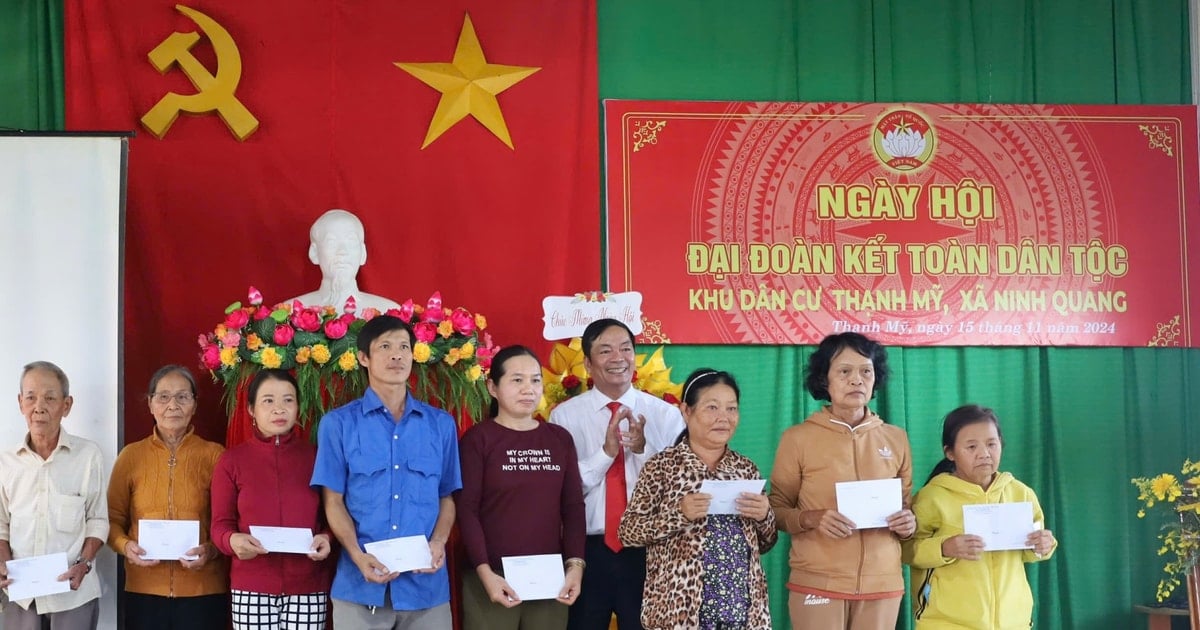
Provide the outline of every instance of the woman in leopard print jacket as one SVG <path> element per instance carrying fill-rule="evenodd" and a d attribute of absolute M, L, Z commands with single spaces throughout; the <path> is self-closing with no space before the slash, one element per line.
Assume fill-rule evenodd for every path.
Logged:
<path fill-rule="evenodd" d="M 739 388 L 730 374 L 703 368 L 690 375 L 685 384 L 681 408 L 687 427 L 677 444 L 650 459 L 642 471 L 620 525 L 619 536 L 623 545 L 647 547 L 647 576 L 640 620 L 647 630 L 769 630 L 771 626 L 766 579 L 760 557 L 777 542 L 775 517 L 763 493 L 743 493 L 734 505 L 723 508 L 711 502 L 711 495 L 699 491 L 704 480 L 757 480 L 763 478 L 753 462 L 727 447 L 738 423 Z"/>

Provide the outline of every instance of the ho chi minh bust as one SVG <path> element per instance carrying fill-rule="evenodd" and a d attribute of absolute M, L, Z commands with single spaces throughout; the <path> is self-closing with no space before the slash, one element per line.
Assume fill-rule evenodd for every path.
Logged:
<path fill-rule="evenodd" d="M 308 255 L 311 262 L 319 266 L 322 272 L 321 284 L 317 290 L 289 299 L 288 304 L 297 300 L 306 306 L 320 306 L 331 305 L 341 310 L 349 297 L 353 296 L 359 313 L 368 308 L 374 308 L 382 312 L 392 308 L 400 308 L 397 303 L 387 298 L 362 291 L 358 288 L 356 277 L 360 267 L 365 264 L 367 256 L 362 222 L 353 214 L 341 209 L 331 209 L 320 216 L 310 228 L 310 245 Z"/>

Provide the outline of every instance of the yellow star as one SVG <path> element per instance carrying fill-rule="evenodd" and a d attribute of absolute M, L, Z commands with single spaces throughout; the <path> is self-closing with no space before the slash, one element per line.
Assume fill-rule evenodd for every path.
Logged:
<path fill-rule="evenodd" d="M 465 18 L 452 63 L 413 63 L 395 62 L 397 66 L 442 94 L 421 149 L 426 147 L 469 114 L 486 127 L 511 149 L 513 145 L 496 96 L 500 93 L 539 70 L 541 68 L 488 64 L 468 13 Z"/>

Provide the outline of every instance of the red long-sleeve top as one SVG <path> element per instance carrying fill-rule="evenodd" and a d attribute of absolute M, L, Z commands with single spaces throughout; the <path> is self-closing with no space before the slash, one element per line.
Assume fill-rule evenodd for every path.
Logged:
<path fill-rule="evenodd" d="M 224 554 L 232 556 L 230 576 L 232 589 L 278 595 L 291 595 L 329 591 L 333 568 L 329 560 L 315 562 L 303 554 L 271 553 L 248 560 L 238 560 L 231 547 L 229 538 L 236 533 L 249 533 L 250 525 L 309 528 L 315 533 L 328 533 L 322 517 L 319 493 L 309 486 L 317 450 L 295 430 L 283 436 L 266 438 L 255 429 L 255 437 L 224 452 L 216 464 L 211 485 L 212 503 L 212 540 Z"/>

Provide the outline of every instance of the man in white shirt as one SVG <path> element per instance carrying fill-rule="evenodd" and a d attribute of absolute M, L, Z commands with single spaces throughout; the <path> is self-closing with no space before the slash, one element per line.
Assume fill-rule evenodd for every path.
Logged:
<path fill-rule="evenodd" d="M 20 380 L 19 407 L 27 422 L 28 434 L 17 448 L 0 451 L 0 588 L 15 584 L 8 575 L 8 561 L 65 551 L 69 568 L 56 579 L 70 584 L 67 592 L 14 601 L 4 608 L 4 630 L 40 630 L 44 624 L 67 630 L 94 630 L 98 623 L 100 587 L 97 575 L 92 571 L 93 561 L 108 535 L 107 481 L 101 452 L 97 444 L 61 430 L 61 420 L 69 414 L 73 403 L 66 374 L 52 362 L 34 362 L 25 366 Z"/>
<path fill-rule="evenodd" d="M 567 429 L 572 435 L 578 455 L 585 502 L 587 537 L 585 553 L 586 566 L 579 598 L 569 611 L 568 630 L 607 630 L 614 613 L 620 630 L 641 630 L 640 613 L 645 577 L 645 549 L 621 547 L 615 529 L 643 466 L 650 457 L 674 443 L 685 427 L 680 411 L 663 400 L 634 388 L 635 352 L 634 336 L 627 326 L 615 319 L 603 319 L 590 323 L 581 338 L 585 366 L 594 382 L 592 389 L 555 407 L 549 421 Z"/>

